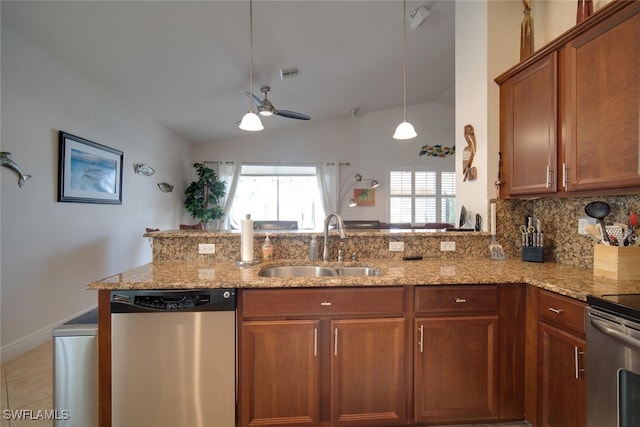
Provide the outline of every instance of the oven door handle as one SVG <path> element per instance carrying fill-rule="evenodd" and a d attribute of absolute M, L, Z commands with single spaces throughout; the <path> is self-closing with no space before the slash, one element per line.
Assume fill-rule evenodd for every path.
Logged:
<path fill-rule="evenodd" d="M 603 322 L 595 319 L 590 320 L 592 326 L 599 331 L 605 334 L 622 342 L 628 346 L 640 351 L 640 340 L 629 336 L 621 332 L 616 330 L 609 327 Z"/>

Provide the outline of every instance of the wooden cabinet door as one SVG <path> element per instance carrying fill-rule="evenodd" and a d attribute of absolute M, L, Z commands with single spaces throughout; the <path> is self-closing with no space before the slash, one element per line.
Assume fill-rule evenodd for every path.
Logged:
<path fill-rule="evenodd" d="M 565 53 L 566 85 L 565 121 L 566 137 L 566 191 L 640 187 L 640 3 L 636 3 L 567 44 Z"/>
<path fill-rule="evenodd" d="M 494 419 L 498 416 L 498 392 L 497 388 L 498 358 L 498 315 L 487 316 L 464 316 L 416 319 L 416 336 L 414 393 L 416 417 L 417 423 L 443 423 L 472 421 Z"/>
<path fill-rule="evenodd" d="M 317 339 L 318 329 L 318 320 L 292 320 L 290 321 L 252 321 L 244 322 L 241 329 L 242 348 L 240 366 L 240 426 L 280 426 L 303 427 L 319 425 L 319 369 Z"/>
<path fill-rule="evenodd" d="M 331 322 L 331 408 L 331 426 L 385 426 L 406 423 L 405 409 L 404 352 L 405 320 L 400 318 L 377 319 L 337 320 Z"/>
<path fill-rule="evenodd" d="M 585 374 L 582 369 L 586 360 L 585 355 L 585 341 L 571 334 L 543 322 L 539 322 L 539 384 L 538 419 L 543 427 L 585 427 L 585 392 L 586 388 Z"/>
<path fill-rule="evenodd" d="M 556 167 L 557 159 L 557 54 L 553 52 L 511 77 L 500 86 L 500 120 L 501 132 L 502 173 L 504 196 L 513 196 L 552 193 L 557 191 Z"/>

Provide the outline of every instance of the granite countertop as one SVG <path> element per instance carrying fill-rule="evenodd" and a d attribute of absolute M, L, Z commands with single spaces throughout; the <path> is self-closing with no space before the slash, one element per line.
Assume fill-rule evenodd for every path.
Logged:
<path fill-rule="evenodd" d="M 312 265 L 304 260 L 281 260 L 245 267 L 238 267 L 232 262 L 153 262 L 106 278 L 88 285 L 89 289 L 97 290 L 154 289 L 238 288 L 242 289 L 259 288 L 366 286 L 445 285 L 453 285 L 525 283 L 584 301 L 589 294 L 597 295 L 640 292 L 640 280 L 620 281 L 594 276 L 593 271 L 554 263 L 530 263 L 515 259 L 501 261 L 467 258 L 459 260 L 427 259 L 418 261 L 376 260 L 341 263 L 346 266 L 369 266 L 379 268 L 381 276 L 352 277 L 308 277 L 286 278 L 262 277 L 257 274 L 263 267 L 285 265 Z M 335 266 L 339 264 L 318 262 L 312 264 Z"/>

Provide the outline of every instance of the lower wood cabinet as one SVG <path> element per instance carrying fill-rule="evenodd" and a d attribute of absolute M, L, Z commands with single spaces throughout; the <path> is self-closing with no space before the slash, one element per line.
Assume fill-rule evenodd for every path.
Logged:
<path fill-rule="evenodd" d="M 260 425 L 317 426 L 319 422 L 319 360 L 317 352 L 317 343 L 319 322 L 312 320 L 294 320 L 290 321 L 253 321 L 244 323 L 241 330 L 242 352 L 240 363 L 241 375 L 241 411 L 240 418 L 243 426 Z"/>
<path fill-rule="evenodd" d="M 583 370 L 585 341 L 563 330 L 541 322 L 539 330 L 540 362 L 539 383 L 539 413 L 540 425 L 546 427 L 560 426 L 565 427 L 585 427 L 585 419 L 586 386 Z"/>
<path fill-rule="evenodd" d="M 240 305 L 239 426 L 291 426 L 295 427 L 326 426 L 387 426 L 408 424 L 406 405 L 408 394 L 406 389 L 408 357 L 404 307 L 404 287 L 391 288 L 256 290 L 243 291 Z"/>
<path fill-rule="evenodd" d="M 546 291 L 541 290 L 539 296 L 538 319 L 538 391 L 537 395 L 538 415 L 537 426 L 550 427 L 556 426 L 569 427 L 585 427 L 586 390 L 585 371 L 586 354 L 584 324 L 584 303 Z"/>
<path fill-rule="evenodd" d="M 416 311 L 415 330 L 417 341 L 414 359 L 414 403 L 417 423 L 444 423 L 498 419 L 498 340 L 499 336 L 498 293 L 496 286 L 477 286 L 461 287 L 424 287 L 416 290 Z"/>
<path fill-rule="evenodd" d="M 339 320 L 331 322 L 332 338 L 331 377 L 330 397 L 331 403 L 331 424 L 337 426 L 390 425 L 402 423 L 405 419 L 404 412 L 405 396 L 404 359 L 405 321 L 402 317 L 392 319 L 367 319 Z"/>
<path fill-rule="evenodd" d="M 242 427 L 269 426 L 318 427 L 387 427 L 397 425 L 432 425 L 492 422 L 522 420 L 524 416 L 524 353 L 525 285 L 506 284 L 498 286 L 492 285 L 262 289 L 241 290 L 239 301 L 238 425 Z"/>

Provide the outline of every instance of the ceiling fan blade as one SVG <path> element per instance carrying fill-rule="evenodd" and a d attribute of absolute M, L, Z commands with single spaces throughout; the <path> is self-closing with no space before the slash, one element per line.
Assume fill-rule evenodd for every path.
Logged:
<path fill-rule="evenodd" d="M 253 101 L 256 106 L 262 106 L 263 104 L 262 100 L 255 95 L 248 91 L 245 91 L 245 93 L 248 97 L 252 98 Z"/>
<path fill-rule="evenodd" d="M 284 117 L 289 118 L 301 120 L 310 120 L 311 116 L 302 113 L 286 110 L 276 110 L 275 109 L 274 114 Z"/>

